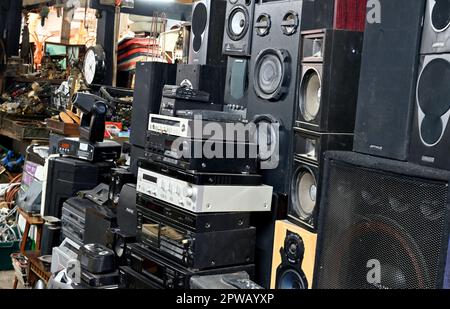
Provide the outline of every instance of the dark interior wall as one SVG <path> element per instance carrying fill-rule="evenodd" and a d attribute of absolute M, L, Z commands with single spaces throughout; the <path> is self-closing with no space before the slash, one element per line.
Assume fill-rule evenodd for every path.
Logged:
<path fill-rule="evenodd" d="M 0 32 L 1 38 L 5 41 L 7 56 L 18 55 L 19 53 L 20 33 L 21 29 L 22 9 L 22 0 L 2 0 L 0 3 Z"/>

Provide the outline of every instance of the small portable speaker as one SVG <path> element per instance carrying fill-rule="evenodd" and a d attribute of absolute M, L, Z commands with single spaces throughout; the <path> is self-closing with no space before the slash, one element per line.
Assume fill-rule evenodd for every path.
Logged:
<path fill-rule="evenodd" d="M 302 71 L 298 89 L 297 126 L 323 132 L 353 133 L 357 101 L 363 37 L 363 32 L 340 30 L 314 30 L 302 33 L 302 60 Z"/>
<path fill-rule="evenodd" d="M 313 276 L 314 270 L 317 235 L 308 231 L 286 220 L 276 222 L 274 242 L 273 258 L 272 261 L 271 289 L 311 289 L 313 282 Z"/>
<path fill-rule="evenodd" d="M 176 84 L 179 85 L 206 92 L 210 94 L 210 101 L 216 104 L 223 105 L 224 101 L 225 76 L 226 72 L 225 64 L 221 65 L 203 65 L 181 64 L 177 64 L 177 71 Z"/>
<path fill-rule="evenodd" d="M 141 147 L 145 147 L 145 134 L 141 134 L 148 128 L 149 113 L 159 113 L 163 87 L 167 84 L 171 85 L 175 84 L 176 78 L 176 72 L 177 66 L 170 64 L 158 62 L 139 62 L 136 66 L 136 78 L 134 92 L 132 114 L 132 128 L 130 136 L 130 140 L 131 144 Z"/>
<path fill-rule="evenodd" d="M 447 0 L 427 0 L 423 29 L 421 52 L 421 54 L 448 53 L 450 52 L 450 2 Z"/>
<path fill-rule="evenodd" d="M 409 161 L 433 167 L 450 170 L 450 157 L 447 150 L 450 149 L 450 100 L 450 87 L 448 87 L 450 80 L 450 54 L 444 54 L 428 55 L 422 56 L 417 84 L 416 97 L 415 115 L 413 123 L 413 130 L 411 136 Z"/>
<path fill-rule="evenodd" d="M 42 231 L 41 246 L 41 250 L 40 254 L 43 255 L 51 255 L 52 253 L 53 247 L 59 246 L 59 245 L 61 241 L 61 226 L 60 224 L 56 224 L 48 223 L 48 222 L 43 225 Z"/>
<path fill-rule="evenodd" d="M 253 28 L 254 8 L 256 0 L 227 0 L 225 27 L 223 42 L 223 54 L 239 56 L 251 56 L 251 43 L 253 32 Z"/>
<path fill-rule="evenodd" d="M 419 59 L 419 54 L 422 30 L 422 21 L 424 14 L 425 0 L 411 0 L 380 0 L 381 23 L 367 23 L 364 38 L 358 98 L 355 129 L 354 151 L 404 161 L 408 158 L 410 136 L 412 129 L 412 121 L 414 110 L 414 102 Z"/>
<path fill-rule="evenodd" d="M 226 7 L 226 0 L 198 0 L 193 3 L 191 37 L 189 61 L 190 64 L 221 64 L 225 63 L 225 58 L 222 52 L 222 48 Z"/>
<path fill-rule="evenodd" d="M 328 152 L 325 161 L 325 170 L 322 182 L 322 191 L 314 285 L 315 288 L 352 289 L 425 289 L 450 288 L 450 268 L 449 231 L 450 223 L 449 190 L 450 172 L 431 168 L 410 163 L 349 152 Z"/>

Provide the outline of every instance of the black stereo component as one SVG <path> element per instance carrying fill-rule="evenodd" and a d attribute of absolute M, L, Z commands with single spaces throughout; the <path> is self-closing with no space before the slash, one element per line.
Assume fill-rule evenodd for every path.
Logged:
<path fill-rule="evenodd" d="M 124 185 L 130 183 L 136 183 L 136 178 L 134 174 L 126 168 L 115 168 L 111 170 L 111 180 L 109 186 L 109 192 L 108 197 L 114 204 L 118 204 L 119 202 L 121 192 Z"/>
<path fill-rule="evenodd" d="M 152 282 L 157 288 L 178 289 L 189 289 L 191 276 L 194 276 L 234 273 L 242 271 L 247 272 L 252 279 L 254 275 L 254 264 L 249 264 L 223 268 L 216 268 L 208 270 L 195 270 L 187 268 L 173 262 L 154 251 L 148 250 L 137 244 L 127 245 L 126 252 L 127 259 L 133 270 Z"/>
<path fill-rule="evenodd" d="M 78 195 L 80 197 L 88 200 L 91 201 L 97 205 L 102 206 L 109 205 L 109 187 L 107 184 L 101 183 L 93 189 L 91 190 L 84 190 L 79 192 Z"/>
<path fill-rule="evenodd" d="M 63 139 L 59 141 L 58 150 L 61 155 L 67 156 L 92 162 L 97 162 L 111 160 L 115 160 L 120 158 L 122 146 L 118 143 L 114 141 L 107 141 L 94 143 L 88 143 L 81 141 L 77 139 Z"/>
<path fill-rule="evenodd" d="M 198 0 L 193 2 L 191 35 L 191 39 L 189 59 L 189 63 L 194 64 L 219 64 L 224 62 L 224 57 L 222 53 L 222 48 L 224 28 L 224 23 L 226 11 L 226 0 Z"/>
<path fill-rule="evenodd" d="M 141 160 L 138 165 L 144 169 L 176 179 L 188 182 L 188 183 L 202 186 L 207 185 L 223 185 L 256 186 L 262 184 L 262 177 L 258 174 L 247 174 L 225 173 L 207 173 L 191 171 L 181 170 L 155 161 L 145 160 Z"/>
<path fill-rule="evenodd" d="M 363 36 L 362 32 L 339 30 L 314 30 L 312 31 L 302 32 L 301 55 L 302 70 L 299 82 L 299 94 L 297 112 L 297 126 L 300 127 L 323 132 L 353 133 L 357 101 Z"/>
<path fill-rule="evenodd" d="M 171 116 L 177 116 L 178 111 L 189 110 L 202 110 L 223 111 L 223 105 L 219 104 L 212 104 L 208 102 L 199 101 L 175 98 L 163 97 L 161 104 L 160 115 Z"/>
<path fill-rule="evenodd" d="M 114 252 L 106 247 L 98 244 L 88 244 L 81 246 L 78 255 L 78 259 L 80 262 L 82 269 L 83 269 L 93 274 L 97 274 L 108 273 L 114 271 L 115 267 L 115 263 Z"/>
<path fill-rule="evenodd" d="M 249 84 L 254 88 L 249 90 L 247 102 L 247 119 L 256 121 L 257 125 L 267 123 L 261 128 L 258 138 L 258 142 L 260 149 L 261 172 L 264 178 L 265 183 L 274 187 L 274 190 L 283 193 L 288 193 L 289 181 L 286 176 L 290 173 L 292 145 L 295 104 L 299 54 L 302 1 L 273 1 L 256 3 L 255 8 L 254 33 L 252 41 L 252 56 L 250 63 Z"/>
<path fill-rule="evenodd" d="M 316 164 L 321 164 L 324 155 L 326 151 L 335 150 L 351 150 L 353 143 L 353 134 L 343 134 L 323 133 L 295 127 L 294 130 L 295 133 L 294 138 L 294 154 L 306 162 L 310 162 Z"/>
<path fill-rule="evenodd" d="M 209 102 L 219 105 L 223 105 L 223 101 L 225 81 L 225 64 L 217 65 L 184 64 L 178 64 L 177 67 L 176 86 L 177 85 L 196 91 L 200 91 L 208 93 L 210 94 Z"/>
<path fill-rule="evenodd" d="M 162 289 L 163 287 L 157 284 L 159 282 L 155 282 L 148 279 L 143 275 L 135 271 L 131 267 L 125 266 L 119 268 L 119 273 L 120 281 L 119 288 L 122 289 Z"/>
<path fill-rule="evenodd" d="M 245 117 L 238 113 L 234 113 L 229 111 L 222 111 L 200 110 L 181 110 L 176 112 L 176 116 L 182 118 L 195 120 L 193 119 L 201 119 L 206 122 L 213 122 L 234 123 L 246 123 Z"/>
<path fill-rule="evenodd" d="M 191 277 L 190 284 L 190 289 L 240 289 L 263 289 L 251 280 L 246 272 L 237 272 L 239 273 L 223 274 L 217 275 L 195 276 Z"/>
<path fill-rule="evenodd" d="M 57 218 L 61 218 L 61 211 L 64 201 L 71 197 L 75 196 L 78 191 L 82 190 L 91 189 L 103 182 L 108 182 L 110 171 L 115 165 L 111 162 L 106 162 L 92 163 L 87 161 L 64 157 L 53 157 L 48 160 L 47 180 L 45 187 L 44 207 L 43 216 L 52 216 Z"/>
<path fill-rule="evenodd" d="M 117 216 L 114 208 L 110 208 L 105 206 L 101 206 L 95 205 L 94 207 L 87 209 L 86 213 L 85 234 L 85 239 L 84 243 L 93 243 L 103 245 L 107 245 L 108 241 L 107 233 L 108 229 L 117 228 Z"/>
<path fill-rule="evenodd" d="M 55 223 L 46 222 L 43 226 L 42 229 L 41 250 L 40 250 L 42 255 L 51 255 L 53 247 L 56 247 L 60 245 L 61 241 L 61 222 Z"/>
<path fill-rule="evenodd" d="M 450 17 L 449 4 L 447 0 L 427 0 L 422 39 L 421 54 L 450 53 Z"/>
<path fill-rule="evenodd" d="M 257 169 L 257 153 L 256 144 L 250 143 L 238 143 L 222 141 L 192 139 L 188 138 L 182 138 L 175 136 L 171 136 L 156 132 L 148 131 L 145 157 L 149 159 L 177 167 L 186 170 L 202 172 L 207 172 L 220 173 L 224 172 L 229 173 L 256 173 Z"/>
<path fill-rule="evenodd" d="M 224 99 L 224 104 L 226 104 L 243 110 L 247 108 L 247 102 L 249 87 L 249 58 L 241 58 L 229 56 L 228 58 L 226 78 L 225 82 Z"/>
<path fill-rule="evenodd" d="M 315 273 L 315 288 L 382 289 L 426 289 L 449 288 L 450 265 L 449 260 L 449 190 L 450 172 L 429 168 L 410 163 L 347 152 L 329 152 L 325 160 L 325 170 L 323 181 L 319 235 Z"/>
<path fill-rule="evenodd" d="M 364 31 L 366 19 L 366 14 L 367 0 L 303 0 L 302 23 L 302 30 L 327 29 L 338 29 L 349 30 Z"/>
<path fill-rule="evenodd" d="M 226 10 L 225 28 L 223 42 L 223 54 L 228 55 L 247 56 L 251 56 L 251 47 L 253 31 L 254 8 L 256 0 L 228 0 Z"/>
<path fill-rule="evenodd" d="M 192 88 L 187 85 L 182 86 L 176 85 L 165 85 L 163 89 L 163 97 L 168 98 L 187 100 L 197 101 L 206 103 L 210 103 L 210 93 L 198 90 Z"/>
<path fill-rule="evenodd" d="M 162 217 L 156 217 L 150 212 L 138 205 L 138 234 L 137 238 L 141 245 L 150 248 L 187 267 L 197 269 L 205 269 L 226 266 L 253 263 L 254 257 L 256 231 L 253 227 L 230 230 L 205 232 L 206 233 L 192 232 Z"/>
<path fill-rule="evenodd" d="M 62 211 L 61 223 L 62 227 L 62 239 L 66 238 L 66 237 L 74 241 L 78 244 L 83 244 L 85 239 L 85 234 L 86 210 L 96 206 L 92 201 L 78 197 L 68 198 L 63 204 Z"/>
<path fill-rule="evenodd" d="M 364 38 L 355 129 L 354 151 L 384 157 L 400 160 L 406 160 L 408 154 L 414 102 L 422 25 L 422 21 L 424 14 L 424 0 L 411 1 L 407 0 L 379 0 L 382 19 L 382 23 L 367 23 Z"/>
<path fill-rule="evenodd" d="M 250 214 L 241 212 L 213 213 L 193 213 L 182 209 L 151 197 L 143 194 L 138 194 L 136 203 L 140 209 L 145 211 L 145 213 L 158 220 L 163 220 L 172 224 L 176 225 L 180 228 L 197 233 L 205 233 L 215 231 L 222 231 L 240 229 L 245 229 L 250 227 Z"/>
<path fill-rule="evenodd" d="M 117 270 L 110 273 L 102 274 L 95 274 L 88 272 L 90 271 L 82 270 L 81 273 L 81 279 L 84 283 L 90 287 L 94 287 L 96 288 L 113 286 L 118 284 L 119 282 L 119 271 Z"/>
<path fill-rule="evenodd" d="M 132 121 L 132 128 L 130 138 L 131 144 L 144 148 L 145 146 L 145 136 L 141 133 L 147 128 L 148 124 L 149 114 L 154 113 L 159 113 L 163 87 L 168 84 L 171 85 L 175 84 L 176 80 L 176 74 L 177 66 L 175 65 L 158 62 L 139 62 L 136 66 L 136 77 L 134 94 L 133 98 Z"/>
<path fill-rule="evenodd" d="M 118 226 L 121 232 L 127 234 L 131 236 L 136 236 L 137 219 L 136 198 L 136 184 L 125 184 L 122 188 L 119 199 L 117 209 L 117 220 Z"/>
<path fill-rule="evenodd" d="M 415 113 L 413 123 L 413 129 L 411 135 L 410 149 L 408 161 L 442 169 L 450 170 L 450 157 L 447 152 L 450 146 L 450 101 L 447 100 L 450 94 L 448 84 L 450 80 L 450 54 L 422 55 L 417 84 Z"/>

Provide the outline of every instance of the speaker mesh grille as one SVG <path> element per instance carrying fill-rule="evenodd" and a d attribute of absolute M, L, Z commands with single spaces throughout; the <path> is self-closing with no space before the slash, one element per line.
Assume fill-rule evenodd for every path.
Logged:
<path fill-rule="evenodd" d="M 358 167 L 342 162 L 331 160 L 329 164 L 329 177 L 323 181 L 325 193 L 322 197 L 321 210 L 323 214 L 321 223 L 321 241 L 318 249 L 319 255 L 316 282 L 318 288 L 434 288 L 442 286 L 441 260 L 447 233 L 447 205 L 448 187 L 446 183 L 404 176 L 372 169 Z"/>

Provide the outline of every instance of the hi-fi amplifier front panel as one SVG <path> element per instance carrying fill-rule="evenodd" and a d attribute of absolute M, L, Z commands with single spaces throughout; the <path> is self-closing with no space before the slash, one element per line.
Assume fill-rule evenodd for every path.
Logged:
<path fill-rule="evenodd" d="M 265 185 L 253 186 L 240 186 L 226 185 L 208 186 L 196 185 L 148 170 L 146 170 L 141 167 L 138 172 L 137 188 L 137 192 L 144 194 L 195 213 L 220 212 L 262 212 L 271 210 L 271 204 L 273 188 Z"/>

